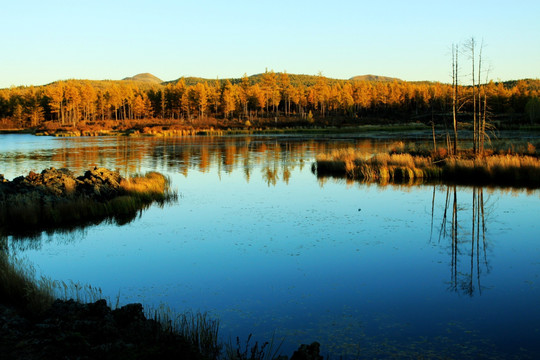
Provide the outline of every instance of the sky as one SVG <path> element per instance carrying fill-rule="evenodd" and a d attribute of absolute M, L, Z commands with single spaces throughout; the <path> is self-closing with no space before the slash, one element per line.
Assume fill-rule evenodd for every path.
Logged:
<path fill-rule="evenodd" d="M 430 81 L 451 82 L 451 47 L 453 43 L 463 45 L 473 36 L 482 47 L 483 69 L 490 69 L 487 78 L 499 81 L 527 78 L 540 78 L 540 0 L 490 1 L 481 0 L 455 1 L 395 1 L 293 0 L 255 1 L 225 0 L 169 1 L 163 0 L 141 1 L 19 0 L 3 2 L 0 12 L 0 88 L 23 85 L 41 85 L 64 79 L 118 79 L 148 72 L 166 81 L 191 76 L 210 78 L 237 78 L 272 70 L 294 74 L 323 75 L 331 78 L 346 79 L 358 75 L 371 74 L 395 77 L 409 81 Z M 459 61 L 464 84 L 470 73 L 470 61 L 464 52 Z"/>

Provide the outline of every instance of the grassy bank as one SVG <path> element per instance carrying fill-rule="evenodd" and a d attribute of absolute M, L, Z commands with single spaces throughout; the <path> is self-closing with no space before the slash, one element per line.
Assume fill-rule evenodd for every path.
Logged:
<path fill-rule="evenodd" d="M 508 186 L 535 188 L 540 188 L 540 160 L 536 157 L 525 155 L 494 155 L 479 157 L 470 157 L 465 154 L 457 157 L 448 156 L 440 157 L 437 153 L 430 156 L 416 156 L 406 153 L 390 153 L 368 154 L 350 149 L 344 149 L 325 154 L 318 154 L 314 168 L 318 176 L 335 176 L 385 184 L 390 182 L 399 183 L 419 183 L 433 180 L 464 184 L 474 184 Z"/>

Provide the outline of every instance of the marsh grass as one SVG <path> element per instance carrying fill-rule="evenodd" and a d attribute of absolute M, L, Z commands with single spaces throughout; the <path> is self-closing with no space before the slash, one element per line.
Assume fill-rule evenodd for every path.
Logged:
<path fill-rule="evenodd" d="M 345 177 L 369 182 L 414 184 L 431 180 L 446 181 L 463 184 L 479 184 L 522 187 L 536 188 L 540 187 L 540 161 L 537 157 L 526 155 L 499 155 L 495 154 L 481 157 L 472 157 L 465 152 L 461 157 L 443 157 L 441 152 L 434 153 L 430 156 L 416 156 L 406 153 L 383 153 L 373 154 L 358 152 L 353 149 L 339 149 L 326 154 L 321 154 L 316 157 L 316 162 L 313 167 L 318 176 L 330 176 Z M 529 146 L 529 151 L 534 150 Z"/>
<path fill-rule="evenodd" d="M 361 179 L 367 181 L 374 181 L 382 183 L 393 182 L 402 182 L 409 183 L 417 181 L 419 179 L 427 179 L 438 175 L 438 171 L 429 158 L 418 156 L 414 157 L 409 154 L 397 153 L 379 153 L 374 155 L 361 152 L 356 152 L 352 149 L 340 149 L 328 154 L 322 154 L 317 156 L 315 169 L 318 175 L 323 176 L 327 175 L 336 176 L 343 176 L 354 179 Z"/>
<path fill-rule="evenodd" d="M 2 303 L 14 307 L 23 313 L 29 316 L 36 316 L 48 309 L 54 300 L 54 292 L 52 283 L 46 277 L 36 278 L 35 269 L 19 259 L 10 256 L 4 251 L 0 249 L 0 298 Z"/>
<path fill-rule="evenodd" d="M 167 306 L 161 305 L 158 309 L 147 311 L 148 317 L 152 318 L 161 324 L 164 330 L 179 334 L 197 349 L 205 358 L 214 359 L 219 358 L 223 346 L 219 339 L 219 320 L 210 318 L 207 313 L 189 311 L 179 314 L 173 311 Z"/>
<path fill-rule="evenodd" d="M 261 346 L 257 341 L 252 345 L 250 345 L 252 334 L 250 334 L 247 339 L 244 346 L 241 342 L 239 337 L 236 338 L 236 348 L 230 340 L 226 347 L 226 359 L 231 360 L 272 360 L 281 358 L 280 354 L 280 350 L 284 340 L 283 338 L 279 344 L 275 340 L 275 335 L 274 333 L 270 341 L 264 342 Z"/>
<path fill-rule="evenodd" d="M 26 315 L 31 317 L 40 315 L 50 307 L 55 299 L 67 300 L 72 299 L 81 303 L 90 303 L 104 298 L 101 288 L 72 281 L 67 282 L 54 280 L 44 276 L 37 276 L 35 268 L 25 260 L 9 254 L 4 249 L 0 251 L 0 302 L 6 305 L 13 306 Z M 119 304 L 119 294 L 113 307 L 117 308 Z M 105 299 L 111 304 L 111 299 Z"/>

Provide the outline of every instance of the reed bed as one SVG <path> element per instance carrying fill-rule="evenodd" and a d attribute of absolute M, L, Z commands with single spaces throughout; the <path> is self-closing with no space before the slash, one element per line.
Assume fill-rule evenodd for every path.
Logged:
<path fill-rule="evenodd" d="M 441 158 L 440 153 L 435 153 L 430 156 L 416 156 L 406 153 L 383 153 L 371 154 L 363 152 L 359 152 L 349 148 L 337 150 L 324 154 L 319 154 L 313 167 L 319 177 L 329 176 L 342 177 L 370 182 L 389 183 L 407 183 L 411 184 L 433 180 L 465 184 L 480 184 L 536 188 L 540 187 L 540 161 L 537 157 L 525 155 L 492 155 L 480 157 L 452 157 L 448 156 Z"/>
<path fill-rule="evenodd" d="M 207 312 L 202 313 L 200 312 L 187 311 L 178 315 L 168 307 L 162 305 L 156 310 L 149 312 L 149 316 L 161 324 L 165 330 L 179 334 L 197 349 L 205 358 L 212 359 L 216 359 L 220 356 L 223 346 L 219 339 L 219 320 L 210 318 Z"/>
<path fill-rule="evenodd" d="M 434 165 L 431 158 L 419 156 L 413 156 L 409 154 L 392 154 L 386 153 L 370 154 L 362 152 L 357 152 L 352 149 L 340 149 L 327 154 L 318 155 L 316 161 L 316 171 L 319 176 L 338 176 L 384 183 L 393 182 L 412 182 L 418 179 L 430 179 L 439 177 L 440 169 Z"/>

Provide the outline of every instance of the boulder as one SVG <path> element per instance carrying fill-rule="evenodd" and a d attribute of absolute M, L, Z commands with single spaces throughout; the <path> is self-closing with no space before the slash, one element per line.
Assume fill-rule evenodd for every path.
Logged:
<path fill-rule="evenodd" d="M 323 360 L 323 356 L 319 355 L 320 349 L 320 344 L 317 342 L 313 342 L 311 345 L 303 344 L 299 347 L 299 349 L 294 352 L 290 360 Z"/>

